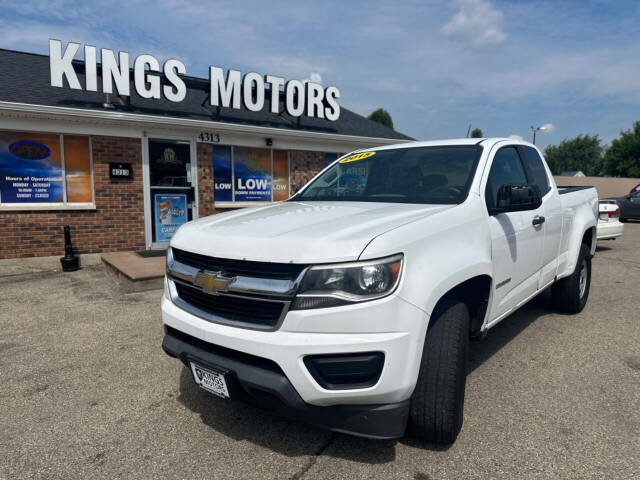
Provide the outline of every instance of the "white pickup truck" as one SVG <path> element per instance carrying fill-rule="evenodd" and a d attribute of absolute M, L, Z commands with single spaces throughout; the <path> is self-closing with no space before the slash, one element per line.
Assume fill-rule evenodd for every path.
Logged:
<path fill-rule="evenodd" d="M 170 242 L 162 310 L 165 352 L 184 361 L 199 386 L 217 395 L 248 401 L 332 430 L 374 438 L 396 438 L 408 433 L 436 442 L 452 443 L 462 427 L 469 339 L 482 337 L 488 330 L 549 286 L 556 306 L 565 312 L 580 313 L 588 299 L 592 257 L 595 251 L 598 202 L 596 190 L 587 186 L 559 190 L 537 147 L 514 139 L 496 138 L 409 143 L 355 152 L 336 160 L 287 201 L 268 206 L 233 211 L 193 221 L 181 227 Z"/>

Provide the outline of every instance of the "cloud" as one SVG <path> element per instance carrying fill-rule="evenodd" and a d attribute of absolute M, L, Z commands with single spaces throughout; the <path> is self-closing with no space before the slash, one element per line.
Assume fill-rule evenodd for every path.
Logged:
<path fill-rule="evenodd" d="M 320 73 L 316 72 L 311 72 L 307 78 L 302 79 L 302 82 L 305 83 L 309 82 L 318 84 L 322 85 L 322 76 Z"/>
<path fill-rule="evenodd" d="M 477 50 L 481 50 L 491 48 L 503 43 L 508 36 L 503 32 L 502 27 L 504 16 L 502 12 L 498 10 L 487 0 L 455 0 L 458 10 L 448 23 L 443 26 L 441 30 L 443 34 L 464 44 L 468 45 Z"/>

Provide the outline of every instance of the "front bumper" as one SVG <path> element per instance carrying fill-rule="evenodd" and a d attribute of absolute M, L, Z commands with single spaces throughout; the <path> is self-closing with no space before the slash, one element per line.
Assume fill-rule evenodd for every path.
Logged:
<path fill-rule="evenodd" d="M 261 407 L 266 407 L 289 417 L 332 430 L 377 439 L 397 438 L 403 436 L 406 426 L 409 409 L 409 400 L 384 405 L 338 405 L 321 407 L 308 404 L 303 400 L 277 364 L 268 360 L 209 344 L 166 326 L 162 347 L 168 355 L 179 358 L 188 366 L 191 361 L 213 368 L 221 367 L 232 372 L 228 379 L 231 398 L 243 400 Z"/>
<path fill-rule="evenodd" d="M 416 383 L 428 320 L 425 312 L 395 295 L 382 299 L 349 306 L 311 310 L 289 311 L 279 329 L 275 331 L 261 331 L 220 324 L 205 320 L 181 309 L 163 296 L 162 313 L 164 325 L 209 344 L 262 358 L 275 363 L 304 403 L 317 406 L 352 405 L 377 405 L 403 402 L 411 396 Z M 384 353 L 384 363 L 380 377 L 375 385 L 364 388 L 337 390 L 328 390 L 319 385 L 304 364 L 304 356 L 312 355 L 374 352 Z"/>

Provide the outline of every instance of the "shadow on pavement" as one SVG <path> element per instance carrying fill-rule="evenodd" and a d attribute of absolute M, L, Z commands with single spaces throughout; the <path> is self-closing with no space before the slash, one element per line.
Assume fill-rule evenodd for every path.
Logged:
<path fill-rule="evenodd" d="M 540 317 L 554 311 L 551 305 L 551 293 L 549 288 L 517 311 L 490 329 L 485 339 L 481 341 L 472 341 L 470 344 L 468 373 L 473 372 L 477 368 L 484 363 L 533 323 Z"/>
<path fill-rule="evenodd" d="M 370 464 L 379 464 L 393 461 L 396 455 L 395 448 L 397 440 L 383 441 L 370 440 L 327 431 L 296 421 L 285 419 L 271 412 L 240 402 L 221 399 L 204 391 L 195 385 L 190 370 L 185 366 L 180 373 L 180 394 L 177 399 L 190 410 L 199 414 L 204 424 L 219 433 L 239 441 L 244 440 L 290 457 L 312 455 L 325 455 Z M 471 343 L 468 372 L 472 372 L 495 354 L 541 316 L 549 313 L 550 293 L 544 292 L 526 306 L 494 327 L 483 341 Z M 399 440 L 402 444 L 422 449 L 436 451 L 447 451 L 451 446 L 430 443 L 414 438 L 406 437 Z"/>
<path fill-rule="evenodd" d="M 331 456 L 366 463 L 386 463 L 395 460 L 395 441 L 374 441 L 335 433 L 281 417 L 271 412 L 240 402 L 221 399 L 204 391 L 195 385 L 190 370 L 186 366 L 181 370 L 178 400 L 190 410 L 199 414 L 204 424 L 221 434 L 239 441 L 244 440 L 290 457 L 325 454 Z M 349 438 L 349 442 L 341 442 L 341 448 L 335 451 L 330 448 L 334 443 L 339 442 L 341 438 Z"/>

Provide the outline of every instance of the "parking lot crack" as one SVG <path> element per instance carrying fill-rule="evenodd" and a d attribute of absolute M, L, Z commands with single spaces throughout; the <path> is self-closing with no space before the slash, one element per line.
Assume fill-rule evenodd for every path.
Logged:
<path fill-rule="evenodd" d="M 298 480 L 302 479 L 307 472 L 315 465 L 318 459 L 327 449 L 333 442 L 336 438 L 337 434 L 331 432 L 328 437 L 326 441 L 320 445 L 318 449 L 315 451 L 306 464 L 302 469 L 291 477 L 291 480 Z"/>

